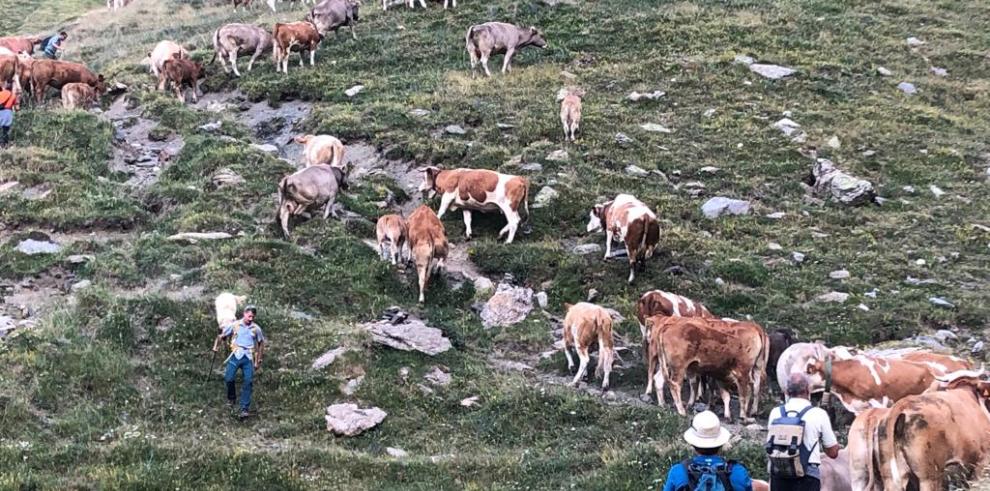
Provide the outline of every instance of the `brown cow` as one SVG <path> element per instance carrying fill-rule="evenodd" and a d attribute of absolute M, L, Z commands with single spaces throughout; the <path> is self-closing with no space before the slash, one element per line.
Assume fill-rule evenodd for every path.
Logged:
<path fill-rule="evenodd" d="M 106 89 L 103 75 L 97 75 L 81 64 L 57 60 L 40 59 L 33 61 L 31 69 L 31 85 L 35 99 L 39 104 L 43 101 L 46 89 L 50 86 L 60 90 L 65 85 L 71 83 L 84 83 L 94 88 L 98 94 L 103 94 Z"/>
<path fill-rule="evenodd" d="M 587 372 L 587 366 L 590 359 L 589 348 L 597 342 L 598 348 L 598 362 L 596 367 L 595 376 L 602 376 L 602 390 L 606 391 L 609 386 L 609 377 L 615 357 L 612 330 L 612 320 L 608 312 L 601 307 L 590 303 L 581 302 L 575 305 L 565 304 L 566 314 L 564 321 L 564 352 L 567 359 L 569 371 L 574 369 L 574 364 L 570 351 L 573 347 L 579 359 L 579 366 L 572 383 L 576 387 Z"/>
<path fill-rule="evenodd" d="M 417 270 L 419 285 L 419 302 L 423 303 L 425 299 L 425 290 L 430 276 L 437 269 L 444 267 L 448 251 L 448 244 L 442 223 L 433 211 L 427 205 L 421 205 L 410 215 L 407 223 L 410 247 Z"/>
<path fill-rule="evenodd" d="M 40 44 L 43 40 L 43 38 L 31 36 L 11 36 L 7 37 L 0 37 L 0 47 L 5 48 L 14 53 L 19 53 L 24 52 L 29 55 L 33 54 L 34 45 Z"/>
<path fill-rule="evenodd" d="M 484 24 L 474 25 L 467 30 L 465 38 L 466 48 L 469 53 L 470 59 L 472 76 L 474 76 L 476 67 L 480 62 L 487 76 L 491 76 L 488 66 L 488 59 L 493 54 L 505 54 L 502 70 L 502 74 L 510 71 L 510 64 L 512 57 L 517 50 L 530 45 L 546 49 L 547 43 L 542 35 L 536 27 L 522 27 L 500 22 L 489 22 Z"/>
<path fill-rule="evenodd" d="M 507 220 L 507 225 L 499 232 L 498 237 L 508 234 L 506 244 L 513 242 L 519 224 L 529 219 L 528 200 L 529 181 L 525 178 L 482 169 L 466 169 L 444 170 L 437 167 L 425 167 L 424 181 L 418 189 L 430 198 L 438 192 L 441 196 L 441 202 L 438 212 L 438 217 L 442 217 L 448 208 L 454 211 L 462 209 L 466 236 L 469 240 L 472 234 L 471 223 L 471 211 L 501 211 Z"/>
<path fill-rule="evenodd" d="M 0 55 L 0 87 L 10 84 L 10 86 L 16 89 L 20 89 L 20 64 L 17 56 Z"/>
<path fill-rule="evenodd" d="M 329 135 L 316 135 L 308 134 L 294 137 L 294 141 L 304 145 L 303 156 L 304 163 L 308 166 L 312 165 L 325 164 L 337 167 L 342 167 L 345 150 L 343 143 L 338 139 Z"/>
<path fill-rule="evenodd" d="M 761 382 L 768 358 L 768 335 L 755 323 L 697 318 L 656 316 L 647 319 L 647 325 L 651 328 L 650 363 L 658 364 L 656 387 L 660 404 L 665 382 L 669 383 L 673 400 L 679 414 L 685 415 L 686 411 L 681 398 L 681 383 L 689 371 L 698 376 L 707 376 L 719 382 L 724 409 L 724 418 L 731 418 L 729 405 L 730 395 L 726 387 L 735 385 L 740 401 L 740 417 L 747 421 L 758 405 Z"/>
<path fill-rule="evenodd" d="M 152 51 L 148 55 L 148 61 L 150 64 L 150 68 L 153 74 L 156 78 L 160 76 L 162 70 L 165 62 L 174 58 L 191 59 L 188 51 L 177 43 L 169 40 L 163 40 L 158 42 Z"/>
<path fill-rule="evenodd" d="M 606 249 L 604 259 L 607 260 L 611 255 L 612 240 L 617 237 L 625 243 L 630 267 L 629 283 L 633 283 L 636 267 L 645 267 L 645 259 L 651 258 L 658 244 L 660 231 L 656 216 L 646 205 L 631 195 L 619 194 L 614 200 L 594 206 L 590 213 L 590 219 L 586 229 L 589 233 L 604 229 L 606 234 Z"/>
<path fill-rule="evenodd" d="M 889 407 L 897 401 L 909 395 L 921 394 L 933 384 L 935 377 L 927 366 L 920 364 L 897 359 L 857 355 L 850 360 L 833 360 L 831 369 L 832 393 L 836 395 L 846 409 L 855 414 L 871 407 Z M 823 378 L 827 375 L 824 361 L 817 360 L 808 366 L 807 372 L 814 386 L 816 378 Z"/>
<path fill-rule="evenodd" d="M 653 393 L 653 371 L 648 367 L 650 333 L 646 325 L 646 319 L 653 316 L 693 317 L 714 318 L 707 308 L 702 305 L 682 296 L 659 290 L 652 290 L 643 294 L 638 301 L 636 314 L 641 328 L 643 359 L 647 364 L 647 385 L 645 395 Z M 692 393 L 689 399 L 689 404 L 694 401 L 695 383 L 689 383 Z M 661 401 L 663 397 L 660 393 Z"/>
<path fill-rule="evenodd" d="M 376 225 L 376 233 L 379 250 L 382 259 L 391 258 L 392 265 L 397 265 L 399 259 L 404 256 L 404 262 L 408 259 L 409 255 L 407 249 L 408 229 L 406 223 L 400 215 L 394 214 L 388 214 L 379 218 Z"/>
<path fill-rule="evenodd" d="M 281 68 L 284 73 L 288 74 L 288 59 L 291 52 L 294 48 L 300 52 L 300 67 L 303 67 L 303 51 L 309 51 L 311 66 L 315 65 L 315 53 L 323 37 L 312 22 L 308 21 L 287 23 L 275 23 L 273 37 L 273 48 L 277 71 Z"/>
<path fill-rule="evenodd" d="M 850 473 L 852 488 L 858 491 L 883 491 L 882 484 L 873 474 L 871 463 L 874 452 L 874 438 L 877 428 L 884 425 L 891 409 L 884 407 L 866 409 L 858 414 L 849 429 L 847 449 L 849 453 L 849 459 L 858 465 L 851 466 Z"/>
<path fill-rule="evenodd" d="M 972 363 L 967 360 L 951 355 L 935 353 L 923 351 L 914 351 L 900 355 L 900 359 L 907 361 L 924 365 L 928 368 L 936 378 L 942 378 L 955 372 L 968 371 L 973 369 Z"/>
<path fill-rule="evenodd" d="M 61 100 L 65 109 L 87 109 L 95 103 L 96 103 L 99 97 L 95 89 L 88 85 L 83 83 L 70 83 L 63 86 L 61 93 Z"/>
<path fill-rule="evenodd" d="M 167 84 L 173 85 L 176 95 L 180 102 L 185 103 L 185 97 L 183 87 L 188 86 L 192 89 L 193 101 L 198 103 L 198 94 L 200 90 L 199 84 L 201 79 L 205 78 L 205 70 L 201 63 L 182 58 L 177 54 L 173 59 L 164 61 L 159 78 L 158 90 L 161 91 L 165 90 Z"/>

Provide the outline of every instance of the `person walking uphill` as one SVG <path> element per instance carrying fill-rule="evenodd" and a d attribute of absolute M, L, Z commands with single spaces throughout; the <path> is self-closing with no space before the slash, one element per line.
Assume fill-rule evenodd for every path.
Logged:
<path fill-rule="evenodd" d="M 691 427 L 684 434 L 685 441 L 694 447 L 696 455 L 673 466 L 669 471 L 662 491 L 752 491 L 752 480 L 746 467 L 740 463 L 722 458 L 718 453 L 731 437 L 730 432 L 721 426 L 718 416 L 710 411 L 704 411 L 694 417 Z"/>
<path fill-rule="evenodd" d="M 249 409 L 252 395 L 254 372 L 261 366 L 266 339 L 260 326 L 253 322 L 257 312 L 257 308 L 251 304 L 244 308 L 242 319 L 225 326 L 214 342 L 213 351 L 217 352 L 221 339 L 229 338 L 231 353 L 227 359 L 224 380 L 226 385 L 228 402 L 232 407 L 237 400 L 235 381 L 236 374 L 238 370 L 242 371 L 243 378 L 240 401 L 240 409 L 239 418 L 244 419 L 250 416 Z"/>
<path fill-rule="evenodd" d="M 833 430 L 827 412 L 820 408 L 814 407 L 810 401 L 810 392 L 808 378 L 803 373 L 792 373 L 788 379 L 786 390 L 787 402 L 771 411 L 768 424 L 768 435 L 766 446 L 769 461 L 768 465 L 771 479 L 770 486 L 773 491 L 819 491 L 821 487 L 821 473 L 820 468 L 822 451 L 829 457 L 833 459 L 837 458 L 840 448 Z"/>
<path fill-rule="evenodd" d="M 62 44 L 67 38 L 67 33 L 63 31 L 55 35 L 53 35 L 43 41 L 44 45 L 44 54 L 50 59 L 56 59 L 58 51 L 62 50 Z"/>
<path fill-rule="evenodd" d="M 9 137 L 13 121 L 14 108 L 18 106 L 17 95 L 9 88 L 0 83 L 0 149 L 8 147 L 9 141 Z"/>

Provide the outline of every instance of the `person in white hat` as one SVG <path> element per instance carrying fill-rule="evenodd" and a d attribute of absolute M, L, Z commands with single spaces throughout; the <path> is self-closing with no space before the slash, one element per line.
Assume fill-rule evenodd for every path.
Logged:
<path fill-rule="evenodd" d="M 684 434 L 684 440 L 694 448 L 696 455 L 673 466 L 668 473 L 664 486 L 663 491 L 723 490 L 728 491 L 752 491 L 752 480 L 746 467 L 740 463 L 725 459 L 718 454 L 731 437 L 730 432 L 721 426 L 718 416 L 710 411 L 704 411 L 694 417 L 691 427 Z"/>

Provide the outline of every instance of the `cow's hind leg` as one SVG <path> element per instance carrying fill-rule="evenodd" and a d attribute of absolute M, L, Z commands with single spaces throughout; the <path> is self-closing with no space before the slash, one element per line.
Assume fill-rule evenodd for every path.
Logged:
<path fill-rule="evenodd" d="M 684 379 L 684 373 L 680 370 L 670 372 L 669 380 L 667 381 L 670 385 L 671 395 L 678 414 L 683 416 L 687 414 L 682 400 L 681 391 L 681 383 Z"/>
<path fill-rule="evenodd" d="M 569 373 L 573 371 L 574 369 L 574 362 L 572 356 L 570 352 L 570 347 L 565 344 L 564 351 L 564 353 L 568 363 L 568 371 Z"/>
<path fill-rule="evenodd" d="M 506 240 L 506 244 L 512 243 L 513 240 L 521 220 L 518 213 L 510 208 L 509 206 L 500 206 L 500 208 L 507 220 L 506 226 L 501 229 L 498 237 L 500 238 L 508 232 L 508 236 Z"/>
<path fill-rule="evenodd" d="M 465 208 L 466 209 L 462 209 L 463 218 L 465 226 L 465 234 L 468 239 L 470 239 L 472 235 L 472 230 L 471 226 L 472 220 L 472 215 L 471 211 Z"/>
<path fill-rule="evenodd" d="M 571 385 L 577 387 L 580 381 L 587 373 L 587 366 L 590 360 L 590 355 L 587 347 L 576 347 L 576 351 L 579 359 L 579 367 Z"/>
<path fill-rule="evenodd" d="M 236 51 L 231 51 L 230 56 L 230 63 L 233 69 L 234 74 L 238 77 L 242 76 L 241 75 L 237 67 L 237 51 L 235 50 Z"/>
<path fill-rule="evenodd" d="M 502 69 L 503 74 L 507 73 L 511 70 L 510 65 L 511 59 L 514 53 L 514 49 L 508 49 L 504 57 Z"/>
<path fill-rule="evenodd" d="M 730 408 L 731 396 L 730 392 L 722 385 L 720 383 L 719 388 L 720 395 L 723 405 L 723 413 L 724 419 L 727 423 L 731 421 L 731 415 Z"/>

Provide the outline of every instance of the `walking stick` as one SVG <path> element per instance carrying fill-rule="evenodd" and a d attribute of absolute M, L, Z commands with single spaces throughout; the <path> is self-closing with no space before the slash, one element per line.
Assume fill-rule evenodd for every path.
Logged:
<path fill-rule="evenodd" d="M 213 353 L 209 370 L 206 374 L 205 379 L 204 377 L 204 382 L 208 380 L 210 375 L 213 371 L 214 366 L 217 353 L 217 351 L 213 351 Z"/>

